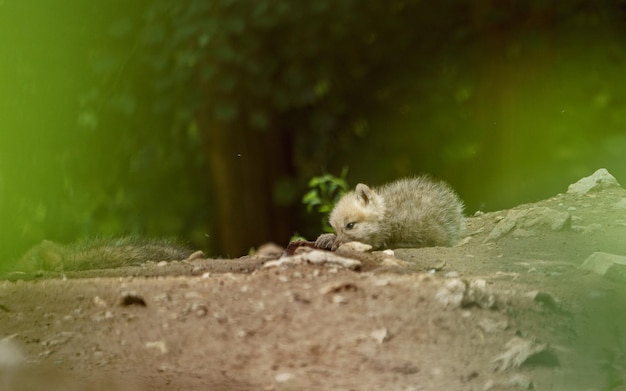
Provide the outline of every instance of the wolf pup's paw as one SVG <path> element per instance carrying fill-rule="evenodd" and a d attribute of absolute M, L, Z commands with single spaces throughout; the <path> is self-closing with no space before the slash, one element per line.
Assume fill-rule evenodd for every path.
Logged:
<path fill-rule="evenodd" d="M 319 236 L 315 242 L 315 247 L 320 249 L 331 250 L 336 239 L 336 235 L 331 233 L 327 233 Z"/>

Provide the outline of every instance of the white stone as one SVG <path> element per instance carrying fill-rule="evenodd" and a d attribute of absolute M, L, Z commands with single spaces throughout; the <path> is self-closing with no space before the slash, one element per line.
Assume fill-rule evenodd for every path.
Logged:
<path fill-rule="evenodd" d="M 494 359 L 491 363 L 491 369 L 496 372 L 500 372 L 519 367 L 530 357 L 537 354 L 548 350 L 547 345 L 538 343 L 532 340 L 528 340 L 515 336 L 505 344 L 505 351 Z"/>
<path fill-rule="evenodd" d="M 621 265 L 626 266 L 626 256 L 622 256 L 618 255 L 600 252 L 594 252 L 584 261 L 580 268 L 584 270 L 589 270 L 601 275 L 605 274 L 611 266 L 616 265 Z"/>
<path fill-rule="evenodd" d="M 292 373 L 286 372 L 283 372 L 276 374 L 275 377 L 276 382 L 280 383 L 284 383 L 289 381 L 295 377 Z"/>
<path fill-rule="evenodd" d="M 348 242 L 343 244 L 339 246 L 336 252 L 341 253 L 342 251 L 346 251 L 350 252 L 351 251 L 358 252 L 362 253 L 370 251 L 372 248 L 372 246 L 368 244 L 363 243 L 356 241 L 351 241 L 353 242 Z"/>
<path fill-rule="evenodd" d="M 373 331 L 370 333 L 370 337 L 377 341 L 379 344 L 384 342 L 387 337 L 387 330 L 386 328 L 382 328 Z"/>
<path fill-rule="evenodd" d="M 26 362 L 26 358 L 17 344 L 13 339 L 18 334 L 15 334 L 10 336 L 0 339 L 0 371 L 3 370 L 12 369 L 18 367 Z"/>
<path fill-rule="evenodd" d="M 598 170 L 593 174 L 591 176 L 585 177 L 573 184 L 569 185 L 567 192 L 569 194 L 573 194 L 584 195 L 591 191 L 596 191 L 612 187 L 620 187 L 620 185 L 617 181 L 606 169 L 603 168 Z"/>
<path fill-rule="evenodd" d="M 445 306 L 449 306 L 456 307 L 460 306 L 463 301 L 464 296 L 467 289 L 467 284 L 463 280 L 457 279 L 451 279 L 446 282 L 442 288 L 437 291 L 435 298 L 437 301 Z"/>
<path fill-rule="evenodd" d="M 305 264 L 322 265 L 333 267 L 340 267 L 353 270 L 357 269 L 361 266 L 361 262 L 357 260 L 336 255 L 336 254 L 327 251 L 317 250 L 308 250 L 293 256 L 283 257 L 278 260 L 266 262 L 263 266 L 264 268 L 289 266 Z"/>
<path fill-rule="evenodd" d="M 523 229 L 541 226 L 546 226 L 555 231 L 560 231 L 571 224 L 571 216 L 568 212 L 560 211 L 546 207 L 532 207 L 532 208 L 517 210 L 510 210 L 504 218 L 496 224 L 494 228 L 485 240 L 485 242 L 497 239 L 506 235 L 511 232 L 516 227 L 516 237 L 527 237 L 535 235 L 531 232 Z"/>

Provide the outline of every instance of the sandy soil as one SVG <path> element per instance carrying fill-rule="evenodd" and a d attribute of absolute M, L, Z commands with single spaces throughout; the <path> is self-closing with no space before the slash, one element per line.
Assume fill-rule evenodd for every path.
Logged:
<path fill-rule="evenodd" d="M 395 257 L 407 263 L 366 259 L 357 272 L 334 266 L 308 264 L 263 268 L 271 254 L 228 260 L 200 260 L 162 264 L 148 263 L 138 267 L 60 273 L 10 274 L 0 284 L 0 358 L 0 390 L 510 390 L 626 390 L 626 280 L 618 269 L 606 277 L 579 267 L 594 251 L 626 256 L 626 190 L 616 187 L 580 195 L 568 194 L 508 210 L 468 218 L 467 237 L 457 248 L 396 249 Z M 561 227 L 549 219 L 567 216 Z M 529 210 L 544 213 L 535 218 Z"/>

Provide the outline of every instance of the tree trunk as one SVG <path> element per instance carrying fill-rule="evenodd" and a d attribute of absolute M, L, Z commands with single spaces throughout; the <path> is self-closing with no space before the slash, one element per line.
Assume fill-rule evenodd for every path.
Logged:
<path fill-rule="evenodd" d="M 211 119 L 209 114 L 200 119 L 201 130 L 205 136 L 205 147 L 212 184 L 212 198 L 208 202 L 214 209 L 212 215 L 217 218 L 216 224 L 212 224 L 213 243 L 217 246 L 214 250 L 223 256 L 235 257 L 247 254 L 251 248 L 269 241 L 285 244 L 294 231 L 293 214 L 290 207 L 281 207 L 276 205 L 273 199 L 274 189 L 277 180 L 293 177 L 292 147 L 289 135 L 274 128 L 261 131 L 249 128 L 237 121 L 223 122 Z"/>

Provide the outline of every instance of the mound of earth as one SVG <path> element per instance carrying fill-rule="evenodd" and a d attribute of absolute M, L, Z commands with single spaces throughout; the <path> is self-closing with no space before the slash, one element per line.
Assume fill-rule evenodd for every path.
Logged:
<path fill-rule="evenodd" d="M 255 255 L 229 260 L 204 259 L 77 272 L 42 272 L 34 275 L 10 274 L 0 285 L 0 390 L 493 390 L 624 390 L 626 378 L 626 218 L 626 191 L 603 169 L 550 199 L 492 213 L 479 213 L 467 219 L 467 236 L 457 247 L 410 249 L 371 253 L 355 248 L 332 254 L 313 249 L 297 249 L 293 255 L 281 258 L 282 249 L 268 245 Z"/>

